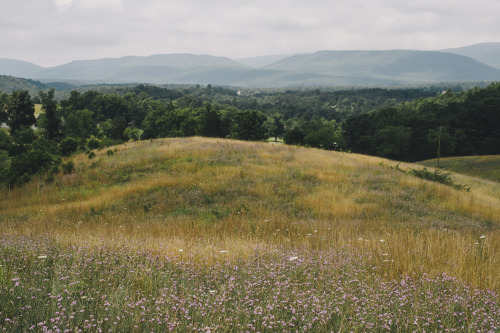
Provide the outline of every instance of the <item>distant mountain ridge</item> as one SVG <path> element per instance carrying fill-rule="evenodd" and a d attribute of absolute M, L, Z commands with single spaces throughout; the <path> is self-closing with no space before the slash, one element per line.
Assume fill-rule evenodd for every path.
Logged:
<path fill-rule="evenodd" d="M 319 51 L 315 53 L 287 56 L 280 55 L 242 59 L 238 61 L 223 57 L 206 55 L 180 54 L 153 55 L 148 57 L 130 56 L 92 60 L 74 61 L 63 65 L 45 68 L 26 62 L 9 59 L 0 59 L 0 75 L 8 75 L 44 81 L 78 81 L 98 83 L 214 84 L 247 87 L 338 86 L 392 86 L 414 84 L 428 84 L 444 82 L 500 81 L 500 69 L 476 60 L 480 58 L 494 64 L 496 49 L 500 53 L 500 42 L 489 45 L 478 45 L 452 51 L 424 51 L 402 50 L 372 51 Z M 460 55 L 460 52 L 475 56 Z"/>
<path fill-rule="evenodd" d="M 500 43 L 482 43 L 464 47 L 448 49 L 443 50 L 443 52 L 446 52 L 458 54 L 472 58 L 485 64 L 496 68 L 500 70 Z"/>

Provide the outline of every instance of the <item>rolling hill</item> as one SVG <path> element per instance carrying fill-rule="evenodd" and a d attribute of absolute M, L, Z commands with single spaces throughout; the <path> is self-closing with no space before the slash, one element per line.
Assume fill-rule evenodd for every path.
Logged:
<path fill-rule="evenodd" d="M 93 160 L 82 154 L 72 156 L 73 171 L 56 173 L 52 182 L 36 179 L 20 188 L 0 188 L 0 324 L 10 332 L 23 332 L 51 317 L 57 327 L 76 327 L 91 331 L 95 328 L 122 332 L 137 331 L 160 332 L 173 331 L 245 331 L 251 326 L 262 332 L 293 331 L 342 332 L 346 330 L 355 332 L 404 331 L 495 331 L 500 322 L 498 307 L 500 284 L 500 184 L 469 177 L 453 175 L 453 179 L 471 185 L 470 193 L 415 177 L 400 170 L 418 166 L 362 155 L 264 143 L 192 137 L 131 142 L 95 152 Z"/>

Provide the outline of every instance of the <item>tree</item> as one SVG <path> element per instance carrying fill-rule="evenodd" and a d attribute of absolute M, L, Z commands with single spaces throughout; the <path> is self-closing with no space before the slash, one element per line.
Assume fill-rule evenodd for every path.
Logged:
<path fill-rule="evenodd" d="M 221 126 L 221 121 L 220 117 L 216 111 L 211 108 L 210 104 L 207 104 L 205 111 L 203 122 L 201 126 L 201 135 L 207 137 L 222 137 Z"/>
<path fill-rule="evenodd" d="M 4 110 L 6 103 L 7 105 L 8 96 L 7 94 L 1 91 L 0 92 L 0 125 L 8 120 L 8 116 L 5 110 Z"/>
<path fill-rule="evenodd" d="M 77 138 L 88 138 L 92 135 L 97 134 L 97 125 L 94 119 L 93 114 L 94 113 L 90 111 L 85 109 L 75 111 L 71 110 L 66 113 L 64 124 L 64 129 L 65 135 L 70 137 Z"/>
<path fill-rule="evenodd" d="M 266 139 L 266 128 L 264 127 L 264 123 L 267 119 L 265 115 L 261 112 L 252 110 L 253 111 L 242 111 L 238 112 L 234 115 L 233 122 L 233 137 L 237 139 L 244 140 L 248 140 L 257 141 L 261 140 Z"/>
<path fill-rule="evenodd" d="M 27 90 L 18 90 L 13 92 L 7 99 L 7 102 L 5 106 L 5 110 L 8 117 L 7 124 L 10 128 L 11 134 L 14 134 L 22 128 L 30 127 L 36 123 L 36 119 L 34 115 L 34 105 Z"/>
<path fill-rule="evenodd" d="M 43 133 L 46 138 L 50 139 L 54 139 L 59 138 L 62 134 L 61 120 L 61 116 L 59 112 L 57 103 L 54 99 L 54 89 L 52 88 L 46 93 L 40 91 L 39 95 L 44 113 L 40 117 L 39 122 L 39 126 L 44 129 Z"/>
<path fill-rule="evenodd" d="M 286 144 L 295 145 L 300 145 L 304 144 L 304 140 L 305 136 L 304 132 L 297 126 L 294 127 L 294 128 L 286 132 L 284 136 L 284 141 Z"/>
<path fill-rule="evenodd" d="M 274 114 L 268 121 L 266 125 L 267 125 L 268 135 L 275 138 L 275 142 L 277 142 L 278 137 L 280 137 L 284 134 L 285 130 L 285 129 L 284 125 L 282 121 L 282 117 L 280 115 Z"/>
<path fill-rule="evenodd" d="M 78 143 L 76 139 L 69 137 L 67 137 L 60 141 L 59 145 L 59 149 L 62 156 L 68 156 L 75 152 L 78 148 Z"/>
<path fill-rule="evenodd" d="M 375 133 L 374 140 L 377 145 L 376 150 L 376 155 L 397 160 L 408 160 L 409 149 L 410 145 L 411 133 L 411 129 L 407 127 L 401 126 L 395 126 L 389 125 L 380 130 Z"/>

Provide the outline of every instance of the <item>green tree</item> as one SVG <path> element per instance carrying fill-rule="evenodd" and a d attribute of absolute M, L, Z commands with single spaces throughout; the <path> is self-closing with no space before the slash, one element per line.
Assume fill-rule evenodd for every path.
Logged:
<path fill-rule="evenodd" d="M 78 141 L 73 138 L 69 137 L 65 137 L 67 138 L 62 139 L 59 144 L 59 149 L 62 156 L 68 156 L 75 152 L 78 148 Z"/>
<path fill-rule="evenodd" d="M 407 127 L 401 126 L 395 126 L 389 125 L 380 130 L 375 133 L 374 140 L 377 146 L 376 149 L 377 155 L 380 156 L 392 159 L 401 160 L 407 160 L 408 158 L 410 144 L 411 134 L 411 129 Z"/>
<path fill-rule="evenodd" d="M 64 124 L 64 131 L 67 136 L 75 138 L 88 138 L 92 135 L 97 135 L 97 125 L 94 119 L 93 112 L 85 109 L 75 111 L 71 110 L 66 113 Z"/>
<path fill-rule="evenodd" d="M 8 116 L 6 110 L 5 112 L 5 107 L 7 103 L 8 99 L 8 94 L 4 93 L 5 92 L 0 91 L 0 125 L 8 120 Z"/>
<path fill-rule="evenodd" d="M 305 136 L 304 132 L 297 126 L 295 126 L 290 130 L 285 132 L 284 137 L 284 141 L 286 144 L 295 145 L 303 145 Z"/>
<path fill-rule="evenodd" d="M 210 104 L 207 104 L 203 117 L 203 121 L 201 127 L 201 135 L 207 137 L 222 137 L 221 124 L 221 120 L 219 115 L 216 111 L 211 108 Z"/>
<path fill-rule="evenodd" d="M 54 139 L 59 138 L 62 134 L 62 123 L 61 116 L 59 112 L 57 103 L 54 99 L 54 89 L 50 89 L 47 94 L 40 90 L 39 95 L 44 113 L 41 115 L 38 122 L 40 127 L 44 129 L 43 133 L 46 138 L 50 139 Z"/>
<path fill-rule="evenodd" d="M 138 128 L 132 128 L 128 127 L 130 128 L 126 128 L 124 132 L 124 137 L 129 140 L 135 141 L 140 140 L 143 131 Z"/>
<path fill-rule="evenodd" d="M 267 119 L 265 115 L 258 111 L 253 110 L 249 111 L 240 111 L 235 114 L 233 120 L 233 137 L 237 139 L 244 140 L 249 140 L 256 141 L 263 140 L 267 138 L 267 131 L 264 124 Z"/>
<path fill-rule="evenodd" d="M 9 126 L 11 134 L 14 134 L 18 131 L 23 128 L 30 127 L 36 123 L 36 119 L 34 115 L 34 105 L 27 90 L 18 90 L 13 92 L 7 99 L 7 102 L 4 107 L 8 117 L 7 124 Z"/>
<path fill-rule="evenodd" d="M 283 123 L 281 115 L 274 114 L 266 123 L 266 125 L 268 132 L 268 136 L 273 137 L 275 138 L 275 142 L 277 142 L 278 137 L 281 137 L 285 132 L 285 127 Z"/>

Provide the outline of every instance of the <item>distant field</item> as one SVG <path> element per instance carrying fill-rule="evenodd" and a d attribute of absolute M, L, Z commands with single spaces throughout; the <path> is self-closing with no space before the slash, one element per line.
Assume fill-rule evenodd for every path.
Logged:
<path fill-rule="evenodd" d="M 456 157 L 440 158 L 440 168 L 462 174 L 500 182 L 500 155 L 490 155 L 488 156 L 478 156 Z M 437 159 L 433 159 L 420 162 L 418 164 L 430 167 L 437 167 Z"/>
<path fill-rule="evenodd" d="M 34 113 L 36 118 L 38 118 L 40 114 L 44 113 L 43 112 L 42 109 L 42 105 L 40 104 L 35 104 L 35 111 Z"/>
<path fill-rule="evenodd" d="M 129 143 L 95 152 L 93 159 L 84 154 L 71 157 L 76 170 L 69 174 L 59 173 L 52 182 L 36 179 L 22 188 L 0 189 L 0 329 L 8 332 L 47 331 L 186 332 L 284 332 L 345 332 L 499 331 L 500 323 L 500 184 L 466 176 L 457 176 L 454 181 L 471 187 L 470 193 L 415 177 L 400 171 L 420 166 L 360 155 L 283 145 L 196 137 L 154 140 Z"/>

